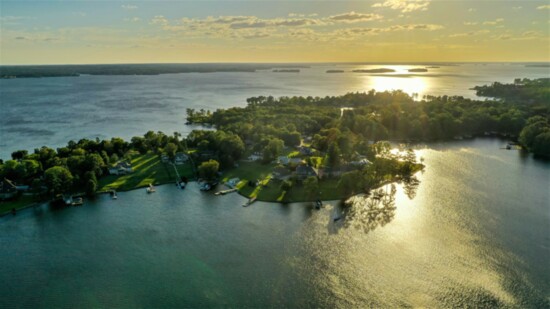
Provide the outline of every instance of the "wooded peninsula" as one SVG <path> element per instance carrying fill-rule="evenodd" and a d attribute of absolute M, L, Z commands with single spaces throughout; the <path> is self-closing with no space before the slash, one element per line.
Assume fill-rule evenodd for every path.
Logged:
<path fill-rule="evenodd" d="M 212 188 L 220 181 L 246 197 L 275 202 L 289 202 L 339 199 L 366 192 L 392 181 L 407 181 L 423 168 L 422 162 L 408 146 L 394 152 L 388 140 L 403 143 L 470 138 L 477 136 L 501 136 L 542 158 L 550 156 L 550 78 L 532 80 L 519 78 L 510 84 L 495 83 L 475 88 L 477 95 L 490 97 L 484 100 L 473 100 L 457 96 L 426 96 L 417 101 L 402 91 L 353 93 L 340 96 L 314 97 L 255 97 L 247 99 L 247 106 L 212 111 L 187 109 L 187 124 L 209 125 L 216 129 L 193 130 L 188 136 L 151 131 L 127 141 L 120 138 L 71 141 L 64 147 L 55 149 L 44 146 L 30 153 L 26 150 L 13 151 L 11 160 L 0 160 L 0 214 L 35 202 L 56 199 L 64 195 L 86 195 L 91 197 L 100 192 L 122 191 L 164 183 L 171 183 L 196 179 Z"/>

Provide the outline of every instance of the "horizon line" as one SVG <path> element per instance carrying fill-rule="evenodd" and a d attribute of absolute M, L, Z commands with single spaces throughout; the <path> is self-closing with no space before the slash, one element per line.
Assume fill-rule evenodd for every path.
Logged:
<path fill-rule="evenodd" d="M 494 64 L 515 63 L 519 64 L 538 63 L 550 63 L 550 60 L 541 60 L 537 61 L 324 61 L 302 62 L 291 61 L 289 62 L 256 62 L 258 61 L 244 62 L 239 61 L 231 62 L 122 62 L 100 63 L 53 63 L 49 64 L 45 63 L 19 64 L 0 64 L 0 67 L 13 66 L 66 66 L 89 65 L 172 65 L 195 64 L 297 64 L 374 64 L 390 64 L 388 65 L 397 64 L 446 64 L 453 63 L 451 64 L 485 63 Z"/>

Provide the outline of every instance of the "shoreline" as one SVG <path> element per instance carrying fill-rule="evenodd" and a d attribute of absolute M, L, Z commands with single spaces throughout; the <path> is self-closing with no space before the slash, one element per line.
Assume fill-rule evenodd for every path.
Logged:
<path fill-rule="evenodd" d="M 43 201 L 39 202 L 35 202 L 31 203 L 16 209 L 16 214 L 12 214 L 11 210 L 5 211 L 7 212 L 0 213 L 0 218 L 11 214 L 16 215 L 20 211 L 26 210 L 33 207 L 39 206 L 45 203 L 49 203 L 52 201 Z M 316 199 L 310 200 L 309 199 L 294 201 L 287 201 L 289 202 L 258 199 L 256 200 L 265 203 L 280 204 L 303 203 L 312 203 L 317 201 Z M 389 184 L 395 183 L 399 183 L 400 179 L 394 179 L 385 181 L 374 187 L 369 189 L 369 191 L 380 189 L 380 188 Z M 361 194 L 367 194 L 364 192 L 360 193 L 355 193 L 334 199 L 321 200 L 322 202 L 335 201 L 341 201 L 346 200 L 354 196 Z M 146 188 L 148 186 L 141 186 L 141 187 L 118 191 L 116 192 L 127 192 L 136 191 L 140 189 Z M 252 198 L 237 190 L 236 193 L 242 197 L 246 199 Z M 96 192 L 96 196 L 107 194 L 109 194 L 109 191 Z M 165 186 L 171 183 L 160 183 L 155 186 Z M 195 179 L 188 182 L 191 183 L 199 183 Z M 422 171 L 417 171 L 413 176 L 420 172 Z M 211 193 L 214 194 L 219 191 Z"/>

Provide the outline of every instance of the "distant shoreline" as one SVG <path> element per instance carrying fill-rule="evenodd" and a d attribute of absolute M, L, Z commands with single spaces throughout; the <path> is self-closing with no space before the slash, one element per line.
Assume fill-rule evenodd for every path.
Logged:
<path fill-rule="evenodd" d="M 445 66 L 459 66 L 464 64 L 483 65 L 489 64 L 518 65 L 534 68 L 550 68 L 550 62 L 408 62 L 327 62 L 309 63 L 302 63 L 163 63 L 119 64 L 64 64 L 42 65 L 0 65 L 0 79 L 33 78 L 60 77 L 78 77 L 82 75 L 109 76 L 141 75 L 145 76 L 152 75 L 190 73 L 253 73 L 266 70 L 281 70 L 279 71 L 306 69 L 316 65 L 374 65 L 378 66 L 391 65 L 413 65 L 434 67 Z M 357 72 L 376 73 L 380 69 L 358 69 Z"/>

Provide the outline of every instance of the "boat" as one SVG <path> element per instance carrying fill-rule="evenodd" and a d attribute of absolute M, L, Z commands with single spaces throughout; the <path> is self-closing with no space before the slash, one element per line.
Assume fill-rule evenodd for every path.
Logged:
<path fill-rule="evenodd" d="M 79 206 L 83 205 L 83 200 L 80 196 L 79 198 L 77 198 L 73 200 L 72 199 L 71 205 L 74 206 Z"/>
<path fill-rule="evenodd" d="M 322 201 L 321 200 L 317 200 L 315 203 L 315 207 L 316 209 L 320 209 L 323 205 Z"/>
<path fill-rule="evenodd" d="M 115 190 L 111 190 L 110 193 L 110 194 L 112 198 L 113 199 L 117 199 L 117 194 Z"/>
<path fill-rule="evenodd" d="M 156 192 L 156 191 L 155 187 L 151 184 L 149 184 L 149 186 L 146 190 L 147 193 L 152 193 Z"/>
<path fill-rule="evenodd" d="M 241 206 L 246 207 L 248 207 L 249 206 L 256 201 L 256 199 L 258 198 L 254 197 L 250 199 L 247 202 Z"/>

